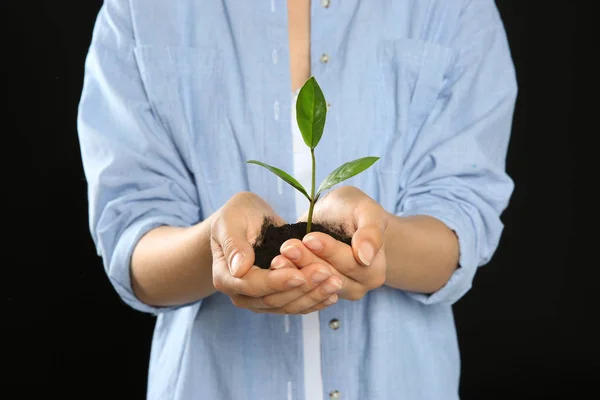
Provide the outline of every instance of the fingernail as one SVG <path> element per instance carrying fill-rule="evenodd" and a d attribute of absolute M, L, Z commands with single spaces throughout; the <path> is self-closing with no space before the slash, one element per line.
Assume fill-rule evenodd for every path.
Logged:
<path fill-rule="evenodd" d="M 286 246 L 281 250 L 281 254 L 282 254 L 288 258 L 293 261 L 301 258 L 301 253 L 299 249 L 293 246 Z"/>
<path fill-rule="evenodd" d="M 331 272 L 325 269 L 319 269 L 319 270 L 314 273 L 313 272 L 312 279 L 313 283 L 320 283 L 324 281 L 331 276 Z"/>
<path fill-rule="evenodd" d="M 323 249 L 323 245 L 322 242 L 313 236 L 308 236 L 303 239 L 303 241 L 307 248 L 308 248 L 313 251 L 319 251 Z"/>
<path fill-rule="evenodd" d="M 233 259 L 230 266 L 230 273 L 235 276 L 236 272 L 240 269 L 244 256 L 243 253 L 237 253 L 233 258 Z"/>
<path fill-rule="evenodd" d="M 277 270 L 283 268 L 287 266 L 287 263 L 285 262 L 281 262 L 283 263 L 280 263 L 276 265 L 271 267 L 270 269 L 273 270 Z"/>
<path fill-rule="evenodd" d="M 338 298 L 339 298 L 337 294 L 334 294 L 324 301 L 324 304 L 328 306 L 335 304 L 338 300 Z"/>
<path fill-rule="evenodd" d="M 364 243 L 359 247 L 358 252 L 358 256 L 362 263 L 366 265 L 370 265 L 374 256 L 374 251 L 372 246 L 368 243 Z"/>
<path fill-rule="evenodd" d="M 306 283 L 306 280 L 302 278 L 295 276 L 297 277 L 293 277 L 287 281 L 287 286 L 290 288 L 295 288 L 300 286 Z"/>
<path fill-rule="evenodd" d="M 340 290 L 342 286 L 342 281 L 337 278 L 333 279 L 325 284 L 323 288 L 326 294 L 333 294 Z"/>

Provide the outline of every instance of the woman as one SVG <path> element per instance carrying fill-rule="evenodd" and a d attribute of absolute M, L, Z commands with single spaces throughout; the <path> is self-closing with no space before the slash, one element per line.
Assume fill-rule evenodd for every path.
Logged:
<path fill-rule="evenodd" d="M 89 186 L 90 229 L 111 282 L 124 301 L 135 309 L 157 315 L 148 380 L 148 399 L 395 399 L 458 399 L 459 355 L 451 305 L 468 292 L 477 268 L 489 262 L 503 230 L 500 216 L 512 195 L 513 183 L 504 168 L 517 89 L 514 69 L 501 19 L 492 0 L 313 1 L 305 0 L 209 1 L 106 0 L 99 14 L 88 56 L 78 122 L 83 161 Z M 325 132 L 317 150 L 317 182 L 341 163 L 365 156 L 382 157 L 375 165 L 318 201 L 314 221 L 348 224 L 353 235 L 351 247 L 319 232 L 285 243 L 269 270 L 256 268 L 252 246 L 266 214 L 280 224 L 300 219 L 309 204 L 267 170 L 245 163 L 250 159 L 262 160 L 306 179 L 306 151 L 294 122 L 294 94 L 311 75 L 316 77 L 329 103 Z"/>

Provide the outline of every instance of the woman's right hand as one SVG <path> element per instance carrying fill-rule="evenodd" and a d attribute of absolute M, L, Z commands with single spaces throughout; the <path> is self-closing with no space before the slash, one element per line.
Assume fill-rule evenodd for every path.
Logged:
<path fill-rule="evenodd" d="M 328 295 L 316 289 L 318 285 L 308 278 L 324 266 L 316 264 L 300 269 L 293 267 L 265 270 L 254 265 L 255 257 L 252 243 L 260 233 L 265 217 L 271 218 L 273 223 L 278 226 L 285 223 L 263 199 L 251 192 L 242 192 L 233 196 L 216 214 L 211 225 L 211 235 L 210 240 L 213 260 L 212 267 L 213 284 L 215 289 L 229 296 L 235 306 L 262 313 L 296 314 L 305 312 L 319 304 L 321 309 L 333 302 L 328 303 Z M 273 294 L 289 292 L 287 304 L 271 304 L 261 301 Z"/>

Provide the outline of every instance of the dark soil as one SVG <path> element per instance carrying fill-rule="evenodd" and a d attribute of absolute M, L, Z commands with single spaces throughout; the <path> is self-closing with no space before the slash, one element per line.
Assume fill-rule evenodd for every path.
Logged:
<path fill-rule="evenodd" d="M 270 219 L 265 218 L 259 236 L 254 244 L 255 258 L 255 265 L 263 269 L 269 269 L 273 259 L 280 254 L 281 245 L 286 241 L 290 239 L 297 239 L 302 240 L 306 233 L 307 222 L 301 222 L 279 226 L 275 226 Z M 311 226 L 311 232 L 319 232 L 327 234 L 338 240 L 351 246 L 351 238 L 345 233 L 346 231 L 343 226 L 326 226 L 314 223 Z"/>

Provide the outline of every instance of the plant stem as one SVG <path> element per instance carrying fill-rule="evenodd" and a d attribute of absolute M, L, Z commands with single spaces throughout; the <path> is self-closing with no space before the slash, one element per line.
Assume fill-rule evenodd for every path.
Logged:
<path fill-rule="evenodd" d="M 306 234 L 310 233 L 311 229 L 313 212 L 315 203 L 315 191 L 316 169 L 316 163 L 315 159 L 314 148 L 311 148 L 312 166 L 312 177 L 311 188 L 310 203 L 307 221 L 307 229 Z"/>

